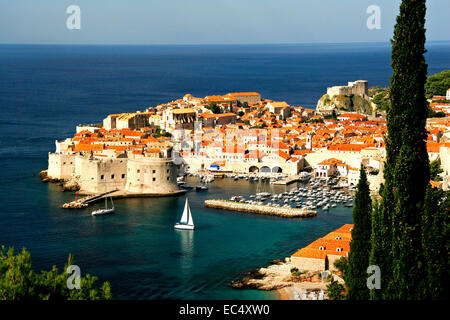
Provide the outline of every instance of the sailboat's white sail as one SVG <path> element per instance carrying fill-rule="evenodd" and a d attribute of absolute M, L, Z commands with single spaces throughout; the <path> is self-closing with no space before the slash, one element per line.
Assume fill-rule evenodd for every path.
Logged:
<path fill-rule="evenodd" d="M 191 211 L 188 203 L 188 199 L 186 197 L 186 201 L 183 213 L 181 219 L 179 223 L 176 223 L 174 227 L 177 229 L 188 230 L 193 230 L 194 228 L 194 226 Z"/>
<path fill-rule="evenodd" d="M 191 212 L 190 207 L 188 207 L 188 211 L 189 215 L 188 224 L 190 225 L 194 225 L 194 224 Z"/>
<path fill-rule="evenodd" d="M 189 223 L 188 222 L 189 217 L 191 216 L 190 214 L 190 210 L 188 204 L 188 200 L 186 197 L 186 201 L 182 217 L 181 218 L 180 223 L 185 224 Z"/>

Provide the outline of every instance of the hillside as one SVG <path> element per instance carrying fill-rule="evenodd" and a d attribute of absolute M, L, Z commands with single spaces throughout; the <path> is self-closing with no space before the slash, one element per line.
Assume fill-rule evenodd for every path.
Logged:
<path fill-rule="evenodd" d="M 372 114 L 373 107 L 371 102 L 368 98 L 364 98 L 358 95 L 336 95 L 331 97 L 327 94 L 324 94 L 319 100 L 317 104 L 316 111 L 320 113 L 330 113 L 334 110 L 337 112 L 356 112 L 364 114 Z"/>

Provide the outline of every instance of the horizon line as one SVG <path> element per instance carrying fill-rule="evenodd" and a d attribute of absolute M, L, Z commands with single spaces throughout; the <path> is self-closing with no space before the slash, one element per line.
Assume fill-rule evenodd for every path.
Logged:
<path fill-rule="evenodd" d="M 237 46 L 242 45 L 246 46 L 269 45 L 309 45 L 332 44 L 338 45 L 341 44 L 390 44 L 390 40 L 386 41 L 361 41 L 339 42 L 281 42 L 279 43 L 275 42 L 271 43 L 267 42 L 255 43 L 247 43 L 243 42 L 235 43 L 141 43 L 73 43 L 60 43 L 54 42 L 32 43 L 24 43 L 16 42 L 11 43 L 7 42 L 0 42 L 0 45 L 46 45 L 63 46 L 67 45 L 74 46 L 229 46 Z M 450 39 L 446 40 L 427 40 L 426 43 L 441 42 L 450 42 Z"/>

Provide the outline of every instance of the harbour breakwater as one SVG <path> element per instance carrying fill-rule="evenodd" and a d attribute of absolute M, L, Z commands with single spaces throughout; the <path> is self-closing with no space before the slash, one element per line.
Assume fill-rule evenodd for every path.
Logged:
<path fill-rule="evenodd" d="M 205 200 L 204 205 L 208 207 L 227 210 L 244 212 L 258 214 L 278 216 L 288 218 L 300 218 L 313 217 L 317 215 L 317 211 L 304 209 L 290 208 L 280 207 L 276 207 L 265 205 L 261 205 L 242 203 L 224 200 Z"/>

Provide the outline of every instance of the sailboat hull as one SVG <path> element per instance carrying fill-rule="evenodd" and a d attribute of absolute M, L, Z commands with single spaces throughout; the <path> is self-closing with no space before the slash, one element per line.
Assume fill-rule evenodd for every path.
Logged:
<path fill-rule="evenodd" d="M 194 225 L 184 224 L 178 223 L 177 222 L 174 226 L 175 229 L 186 230 L 192 230 L 194 229 Z"/>
<path fill-rule="evenodd" d="M 103 215 L 110 214 L 114 212 L 114 208 L 109 208 L 111 209 L 101 209 L 93 211 L 92 210 L 92 215 Z"/>

